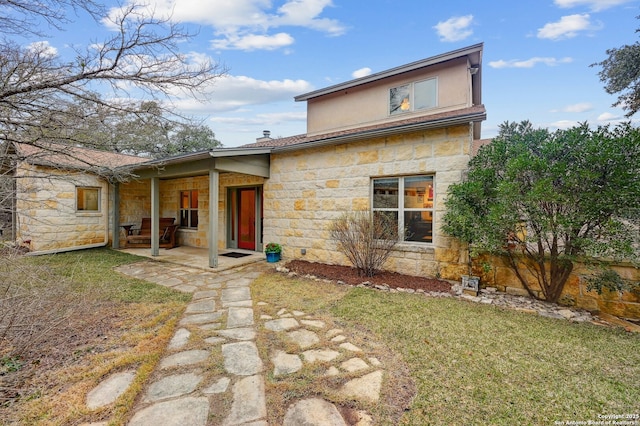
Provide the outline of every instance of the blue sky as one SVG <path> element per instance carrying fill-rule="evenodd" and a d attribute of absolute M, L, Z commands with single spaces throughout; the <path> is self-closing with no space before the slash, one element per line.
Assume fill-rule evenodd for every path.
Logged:
<path fill-rule="evenodd" d="M 186 114 L 203 118 L 226 148 L 251 143 L 267 128 L 273 137 L 285 137 L 305 133 L 305 102 L 294 102 L 293 96 L 481 42 L 484 43 L 483 72 L 483 100 L 489 116 L 483 125 L 483 138 L 495 136 L 500 123 L 528 119 L 538 127 L 565 128 L 583 121 L 596 125 L 624 121 L 624 110 L 610 106 L 617 98 L 606 94 L 594 68 L 588 65 L 605 59 L 607 49 L 638 41 L 640 0 L 600 0 L 472 1 L 450 0 L 439 2 L 419 0 L 146 0 L 158 15 L 172 11 L 172 19 L 199 33 L 193 41 L 182 46 L 183 52 L 192 54 L 194 60 L 205 55 L 229 67 L 229 73 L 204 93 L 209 101 L 203 104 L 187 98 L 178 100 L 176 107 Z M 100 31 L 109 31 L 80 20 L 65 33 L 46 41 L 61 55 L 71 54 L 70 43 L 85 43 L 100 38 Z"/>

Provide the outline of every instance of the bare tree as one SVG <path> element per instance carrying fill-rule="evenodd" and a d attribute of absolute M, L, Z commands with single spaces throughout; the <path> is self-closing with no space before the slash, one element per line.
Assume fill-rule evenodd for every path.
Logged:
<path fill-rule="evenodd" d="M 393 249 L 399 241 L 397 225 L 386 216 L 382 215 L 372 215 L 369 211 L 357 211 L 344 213 L 332 222 L 329 228 L 331 238 L 337 242 L 337 249 L 346 256 L 358 271 L 359 276 L 371 277 L 381 270 L 390 256 Z"/>
<path fill-rule="evenodd" d="M 5 37 L 0 39 L 0 142 L 16 142 L 39 145 L 40 141 L 74 143 L 73 132 L 58 132 L 60 128 L 82 122 L 83 114 L 100 109 L 122 114 L 139 113 L 140 99 L 168 101 L 178 92 L 198 99 L 202 87 L 224 74 L 227 69 L 209 60 L 194 60 L 179 51 L 179 45 L 192 36 L 167 18 L 148 15 L 141 5 L 129 5 L 116 13 L 110 13 L 91 2 L 71 0 L 31 0 L 19 2 L 0 0 L 0 35 L 4 33 Z M 34 43 L 24 46 L 8 37 L 26 31 L 41 37 L 41 32 L 30 31 L 36 21 L 45 21 L 58 30 L 70 21 L 70 17 L 59 11 L 71 9 L 89 14 L 97 22 L 107 23 L 113 30 L 113 35 L 102 42 L 93 41 L 84 48 L 75 48 L 75 60 L 69 61 L 58 56 L 46 42 Z M 90 104 L 93 108 L 76 108 L 82 104 Z M 160 107 L 165 104 L 157 102 Z"/>

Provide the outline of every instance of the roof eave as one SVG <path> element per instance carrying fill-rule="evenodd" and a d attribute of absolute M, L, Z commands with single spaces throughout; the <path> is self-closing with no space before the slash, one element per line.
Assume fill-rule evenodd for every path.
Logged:
<path fill-rule="evenodd" d="M 119 168 L 125 168 L 129 170 L 139 170 L 175 164 L 179 164 L 184 163 L 212 158 L 255 155 L 266 154 L 270 153 L 272 149 L 271 147 L 260 147 L 256 148 L 222 148 L 211 150 L 192 153 L 188 153 L 162 159 L 151 160 L 143 163 L 135 164 L 126 166 L 122 166 Z"/>
<path fill-rule="evenodd" d="M 376 81 L 385 78 L 401 74 L 425 67 L 434 65 L 454 59 L 475 54 L 481 54 L 483 47 L 483 43 L 479 43 L 474 45 L 438 55 L 380 72 L 367 76 L 331 86 L 294 97 L 294 101 L 305 101 L 314 98 Z M 481 55 L 478 60 L 478 66 L 481 60 Z"/>
<path fill-rule="evenodd" d="M 327 146 L 342 143 L 352 142 L 370 138 L 383 137 L 403 133 L 426 130 L 456 125 L 460 125 L 475 122 L 480 122 L 486 120 L 486 112 L 482 111 L 454 117 L 444 118 L 436 120 L 390 127 L 382 129 L 371 130 L 321 139 L 309 142 L 303 142 L 285 146 L 273 147 L 272 152 L 276 153 Z"/>

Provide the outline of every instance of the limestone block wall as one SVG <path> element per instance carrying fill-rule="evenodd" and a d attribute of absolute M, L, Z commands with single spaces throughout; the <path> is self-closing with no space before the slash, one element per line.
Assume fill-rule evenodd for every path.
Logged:
<path fill-rule="evenodd" d="M 560 299 L 560 303 L 592 311 L 599 311 L 626 318 L 640 319 L 640 289 L 637 287 L 635 291 L 611 292 L 605 289 L 600 296 L 595 290 L 589 291 L 587 287 L 587 277 L 593 275 L 594 271 L 585 265 L 577 263 L 565 286 Z M 484 256 L 473 260 L 473 272 L 481 277 L 481 286 L 492 286 L 501 291 L 516 295 L 529 296 L 512 269 L 508 265 L 505 260 L 497 257 Z M 625 281 L 640 283 L 640 269 L 630 264 L 614 264 L 610 267 L 617 272 Z M 521 273 L 526 277 L 529 285 L 537 295 L 541 297 L 541 292 L 534 278 L 523 269 Z M 484 271 L 482 267 L 483 263 L 491 265 L 491 270 Z"/>
<path fill-rule="evenodd" d="M 30 248 L 33 252 L 70 249 L 94 245 L 107 244 L 109 239 L 110 193 L 108 183 L 97 176 L 80 173 L 76 174 L 42 167 L 23 164 L 16 171 L 16 240 Z M 76 186 L 100 188 L 100 203 L 98 212 L 76 211 Z"/>
<path fill-rule="evenodd" d="M 285 259 L 298 258 L 316 262 L 349 265 L 347 259 L 336 250 L 336 242 L 330 239 L 328 228 L 332 220 L 338 217 L 344 212 L 370 208 L 371 178 L 378 177 L 435 174 L 434 235 L 432 244 L 400 243 L 384 268 L 413 275 L 434 276 L 438 274 L 444 278 L 458 279 L 466 271 L 467 255 L 458 243 L 441 231 L 444 204 L 449 184 L 460 181 L 469 161 L 472 138 L 471 125 L 465 125 L 344 144 L 271 155 L 271 176 L 264 184 L 264 242 L 277 242 L 283 245 Z"/>

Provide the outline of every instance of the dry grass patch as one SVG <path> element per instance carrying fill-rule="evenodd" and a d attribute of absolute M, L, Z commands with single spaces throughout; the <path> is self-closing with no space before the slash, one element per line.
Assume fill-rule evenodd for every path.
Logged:
<path fill-rule="evenodd" d="M 373 415 L 377 424 L 394 424 L 409 404 L 415 389 L 406 368 L 400 358 L 392 352 L 365 327 L 353 324 L 349 325 L 335 316 L 331 312 L 351 290 L 348 286 L 303 279 L 293 279 L 277 273 L 266 273 L 254 282 L 251 289 L 254 302 L 266 302 L 267 306 L 255 306 L 256 316 L 267 315 L 276 318 L 279 311 L 284 308 L 290 313 L 295 310 L 303 312 L 315 320 L 323 321 L 326 326 L 317 332 L 320 342 L 308 349 L 330 348 L 337 349 L 338 345 L 327 338 L 326 331 L 333 329 L 342 329 L 347 341 L 363 349 L 363 353 L 344 353 L 330 363 L 303 364 L 303 368 L 298 372 L 274 378 L 272 364 L 268 361 L 276 350 L 282 350 L 291 354 L 300 354 L 302 350 L 286 338 L 284 333 L 259 328 L 257 343 L 262 360 L 266 360 L 266 391 L 269 424 L 281 424 L 287 409 L 291 404 L 301 399 L 319 396 L 336 404 L 346 418 L 357 419 L 356 410 L 364 410 Z M 382 362 L 385 374 L 381 400 L 376 404 L 357 401 L 340 395 L 337 390 L 350 379 L 375 370 L 376 368 L 350 375 L 330 376 L 325 375 L 328 368 L 353 357 L 376 357 Z"/>
<path fill-rule="evenodd" d="M 132 279 L 113 272 L 113 266 L 140 260 L 139 258 L 111 250 L 101 249 L 38 257 L 1 257 L 0 263 L 5 279 L 5 297 L 0 299 L 1 309 L 18 301 L 23 310 L 2 310 L 0 357 L 0 405 L 1 424 L 60 425 L 111 419 L 112 424 L 124 424 L 129 411 L 171 337 L 190 296 L 136 279 Z M 103 379 L 113 373 L 131 369 L 138 371 L 134 383 L 113 407 L 89 411 L 85 405 L 86 394 Z M 15 360 L 17 368 L 7 368 L 8 360 Z M 38 333 L 43 324 L 47 326 L 47 333 Z M 30 324 L 27 328 L 14 326 L 21 323 Z M 42 312 L 44 305 L 50 309 Z"/>

